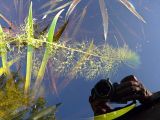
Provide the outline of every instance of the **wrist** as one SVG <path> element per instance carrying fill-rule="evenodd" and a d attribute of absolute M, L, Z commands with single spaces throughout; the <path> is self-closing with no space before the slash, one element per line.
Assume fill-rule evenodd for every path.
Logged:
<path fill-rule="evenodd" d="M 153 101 L 152 100 L 153 93 L 148 90 L 145 89 L 144 94 L 145 92 L 144 97 L 140 98 L 139 101 L 141 104 L 145 104 L 151 102 L 149 101 Z"/>

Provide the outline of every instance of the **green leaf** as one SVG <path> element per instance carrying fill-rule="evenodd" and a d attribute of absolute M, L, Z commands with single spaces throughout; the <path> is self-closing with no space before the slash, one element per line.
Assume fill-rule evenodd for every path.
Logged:
<path fill-rule="evenodd" d="M 32 115 L 30 118 L 32 120 L 38 120 L 44 117 L 51 115 L 53 116 L 57 110 L 58 108 L 61 104 L 62 103 L 59 103 L 53 106 L 48 107 L 43 109 L 37 113 Z"/>
<path fill-rule="evenodd" d="M 142 16 L 137 12 L 135 8 L 129 0 L 118 0 L 131 12 L 139 19 L 143 22 L 146 23 L 146 22 Z"/>
<path fill-rule="evenodd" d="M 27 55 L 26 74 L 25 90 L 25 94 L 26 92 L 27 94 L 30 87 L 30 85 L 32 70 L 32 63 L 33 51 L 34 49 L 32 45 L 33 35 L 33 29 L 34 31 L 33 27 L 33 23 L 32 10 L 32 1 L 30 5 L 28 19 L 26 28 L 27 30 L 28 42 Z"/>
<path fill-rule="evenodd" d="M 3 33 L 3 30 L 0 24 L 0 34 Z"/>
<path fill-rule="evenodd" d="M 47 41 L 51 43 L 54 41 L 53 38 L 54 34 L 57 21 L 60 15 L 64 10 L 63 8 L 61 11 L 57 13 L 57 14 L 54 18 L 51 25 L 48 33 L 48 37 Z"/>
<path fill-rule="evenodd" d="M 103 23 L 104 35 L 105 43 L 107 39 L 108 29 L 108 15 L 107 8 L 105 4 L 105 1 L 103 0 L 99 0 L 99 3 L 102 16 Z"/>
<path fill-rule="evenodd" d="M 66 19 L 67 21 L 70 15 L 78 4 L 81 0 L 73 0 L 72 3 L 69 8 L 66 14 Z"/>
<path fill-rule="evenodd" d="M 27 26 L 28 30 L 27 28 L 27 33 L 28 37 L 32 37 L 33 35 L 33 23 L 32 10 L 32 2 L 31 2 L 29 10 L 28 20 L 27 23 L 28 21 L 27 25 L 28 24 Z"/>
<path fill-rule="evenodd" d="M 63 11 L 64 9 L 59 12 L 57 14 L 54 18 L 50 27 L 48 34 L 46 49 L 44 54 L 42 62 L 39 70 L 38 73 L 34 88 L 34 97 L 38 91 L 39 88 L 41 84 L 43 77 L 45 73 L 46 65 L 47 65 L 50 54 L 49 50 L 50 52 L 50 44 L 52 44 L 52 43 L 54 40 L 53 41 L 54 35 L 56 24 L 60 15 Z"/>

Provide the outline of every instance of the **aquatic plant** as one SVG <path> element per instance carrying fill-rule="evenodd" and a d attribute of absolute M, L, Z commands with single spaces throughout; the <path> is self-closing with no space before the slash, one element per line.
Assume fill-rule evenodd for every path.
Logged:
<path fill-rule="evenodd" d="M 6 46 L 7 48 L 5 41 L 5 35 L 2 29 L 1 24 L 0 26 L 0 52 L 2 60 L 2 67 L 4 71 L 5 75 L 6 73 L 8 77 L 11 77 L 10 71 L 7 63 L 7 53 Z"/>
<path fill-rule="evenodd" d="M 39 85 L 40 85 L 42 80 L 45 73 L 46 66 L 48 62 L 49 56 L 51 55 L 50 51 L 51 53 L 51 49 L 53 49 L 50 44 L 52 44 L 52 41 L 53 43 L 55 39 L 54 38 L 54 34 L 56 25 L 58 18 L 63 11 L 62 9 L 55 17 L 53 20 L 53 21 L 49 30 L 46 44 L 46 48 L 43 59 L 42 58 L 42 62 L 38 73 L 37 78 L 35 82 L 35 87 L 36 89 L 34 90 L 39 89 Z"/>
<path fill-rule="evenodd" d="M 37 36 L 35 34 L 36 32 L 34 27 L 36 23 L 34 23 L 32 12 L 32 3 L 30 4 L 28 17 L 27 18 L 27 22 L 19 28 L 19 32 L 15 32 L 14 35 L 8 33 L 3 31 L 2 27 L 0 27 L 0 46 L 2 62 L 2 68 L 0 68 L 0 75 L 6 74 L 6 76 L 12 76 L 12 72 L 11 72 L 9 67 L 18 61 L 17 54 L 23 54 L 20 59 L 26 64 L 26 73 L 21 86 L 16 86 L 14 82 L 15 80 L 14 76 L 9 80 L 1 80 L 7 85 L 3 86 L 6 90 L 0 90 L 0 100 L 4 101 L 0 103 L 0 108 L 0 117 L 4 118 L 3 117 L 9 114 L 13 116 L 20 116 L 28 113 L 28 109 L 32 106 L 34 106 L 39 98 L 39 90 L 42 85 L 42 81 L 45 77 L 48 62 L 50 63 L 52 71 L 51 74 L 55 76 L 57 72 L 65 80 L 61 82 L 60 86 L 65 87 L 69 82 L 75 78 L 79 77 L 83 77 L 85 79 L 92 80 L 99 76 L 107 77 L 111 72 L 116 70 L 121 64 L 125 64 L 134 67 L 139 63 L 139 59 L 138 55 L 134 52 L 125 44 L 121 47 L 115 48 L 107 43 L 107 42 L 103 45 L 99 46 L 95 44 L 93 39 L 89 41 L 79 42 L 75 42 L 65 40 L 61 36 L 69 22 L 69 17 L 76 6 L 81 0 L 74 0 L 74 1 L 64 4 L 65 5 L 57 10 L 59 11 L 56 15 L 53 20 L 48 33 L 46 32 L 48 27 L 46 27 L 42 33 Z M 67 5 L 70 5 L 68 10 L 66 14 L 64 25 L 56 33 L 55 30 L 57 21 L 63 10 Z M 105 12 L 104 0 L 102 3 L 99 0 L 103 19 L 103 22 L 107 21 L 104 25 L 104 33 L 105 41 L 107 38 L 108 26 L 108 19 L 107 13 L 103 13 Z M 41 117 L 41 112 L 51 111 L 55 111 L 55 106 L 50 108 L 46 108 L 39 110 L 32 117 L 36 114 Z M 11 111 L 19 111 L 12 115 Z M 51 13 L 46 13 L 44 18 Z M 9 63 L 8 61 L 9 57 L 11 57 Z M 7 81 L 13 81 L 11 82 L 5 82 Z M 12 104 L 16 102 L 16 105 Z M 6 108 L 10 106 L 10 109 Z M 15 56 L 13 55 L 15 52 Z M 13 87 L 9 86 L 13 85 Z"/>
<path fill-rule="evenodd" d="M 0 107 L 0 118 L 4 118 L 7 119 L 7 118 L 12 116 L 12 115 L 18 111 L 27 107 L 27 104 L 29 100 L 30 99 L 24 96 L 23 87 L 21 86 L 20 81 L 22 81 L 21 77 L 16 73 L 18 72 L 14 73 L 12 71 L 11 75 L 12 74 L 13 79 L 19 78 L 18 80 L 19 82 L 13 81 L 11 82 L 8 77 L 8 76 L 3 74 L 0 78 L 0 84 L 1 82 L 0 89 L 0 102 L 1 100 Z"/>
<path fill-rule="evenodd" d="M 33 25 L 32 10 L 32 1 L 29 9 L 28 21 L 27 22 L 26 29 L 28 42 L 26 43 L 28 43 L 27 54 L 27 61 L 26 65 L 27 63 L 26 70 L 26 78 L 25 89 L 25 93 L 27 93 L 29 88 L 30 88 L 31 75 L 32 71 L 32 60 L 34 48 L 32 45 L 33 41 L 32 43 L 33 39 L 33 34 L 34 32 Z"/>
<path fill-rule="evenodd" d="M 80 43 L 76 42 L 67 42 L 62 40 L 61 36 L 65 28 L 57 34 L 57 38 L 54 37 L 54 32 L 58 18 L 63 10 L 60 11 L 54 18 L 49 31 L 48 34 L 44 34 L 39 36 L 38 38 L 34 36 L 34 24 L 32 14 L 32 2 L 29 8 L 29 12 L 27 22 L 24 28 L 21 33 L 16 33 L 16 37 L 12 36 L 7 37 L 8 41 L 6 42 L 2 42 L 1 49 L 2 49 L 9 44 L 16 46 L 15 50 L 17 49 L 20 51 L 27 48 L 26 72 L 25 93 L 28 93 L 30 89 L 30 85 L 32 76 L 32 70 L 38 74 L 34 74 L 36 78 L 34 88 L 40 88 L 37 86 L 41 85 L 41 82 L 45 73 L 47 65 L 49 59 L 52 65 L 53 72 L 58 72 L 61 76 L 70 77 L 66 79 L 72 79 L 80 75 L 88 79 L 93 79 L 97 76 L 102 75 L 107 76 L 109 73 L 111 71 L 118 67 L 122 63 L 131 65 L 133 61 L 138 63 L 139 60 L 137 55 L 129 49 L 127 44 L 120 48 L 114 48 L 107 43 L 103 46 L 100 47 L 95 45 L 93 39 L 91 43 L 84 42 Z M 69 16 L 79 1 L 73 1 L 68 10 L 66 16 L 66 22 Z M 3 66 L 6 67 L 7 63 L 6 59 L 7 55 L 10 51 L 8 49 L 2 56 L 3 61 Z M 3 36 L 8 36 L 1 30 L 1 39 L 4 40 Z M 44 54 L 40 54 L 38 56 L 34 53 L 37 51 Z M 105 7 L 101 3 L 102 10 L 100 11 L 104 11 Z M 37 59 L 39 64 L 34 63 L 35 59 Z M 37 71 L 34 69 L 36 68 L 40 69 Z M 61 39 L 55 41 L 54 39 Z M 105 15 L 103 15 L 105 20 Z M 66 26 L 67 24 L 63 25 Z M 34 59 L 33 57 L 34 54 Z"/>
<path fill-rule="evenodd" d="M 137 18 L 145 23 L 146 23 L 146 22 L 142 16 L 137 12 L 135 8 L 129 0 L 119 0 L 119 2 L 120 2 L 130 11 L 134 14 Z"/>
<path fill-rule="evenodd" d="M 31 99 L 30 95 L 26 96 L 24 93 L 24 91 L 25 77 L 21 76 L 19 73 L 19 71 L 16 72 L 11 72 L 12 76 L 15 81 L 13 82 L 14 86 L 13 85 L 12 86 L 9 80 L 7 80 L 7 76 L 6 75 L 2 75 L 0 78 L 0 101 L 1 99 L 0 108 L 0 119 L 11 120 L 21 120 L 28 119 L 32 120 L 41 119 L 54 120 L 55 118 L 55 111 L 56 113 L 58 106 L 61 104 L 57 104 L 52 106 L 47 107 L 46 104 L 44 97 L 38 97 L 38 99 L 34 100 Z"/>
<path fill-rule="evenodd" d="M 135 66 L 139 64 L 139 59 L 138 55 L 130 50 L 127 45 L 122 46 L 124 47 L 118 48 L 113 48 L 113 47 L 109 45 L 101 46 L 103 47 L 98 47 L 93 44 L 93 42 L 89 43 L 83 42 L 85 43 L 78 43 L 66 44 L 66 46 L 62 45 L 59 45 L 59 49 L 57 49 L 53 56 L 50 59 L 50 63 L 52 67 L 52 73 L 59 74 L 63 78 L 64 76 L 64 81 L 60 84 L 60 88 L 64 88 L 70 81 L 77 78 L 78 77 L 83 77 L 83 79 L 89 80 L 93 80 L 100 77 L 104 78 L 108 77 L 111 73 L 116 71 L 119 67 L 120 65 L 125 64 L 130 66 L 131 67 L 137 67 Z M 57 43 L 56 46 L 58 46 Z"/>
<path fill-rule="evenodd" d="M 102 16 L 103 22 L 104 36 L 105 41 L 106 43 L 108 32 L 108 21 L 109 17 L 108 19 L 108 13 L 107 9 L 105 5 L 105 1 L 103 0 L 99 0 L 99 3 Z"/>

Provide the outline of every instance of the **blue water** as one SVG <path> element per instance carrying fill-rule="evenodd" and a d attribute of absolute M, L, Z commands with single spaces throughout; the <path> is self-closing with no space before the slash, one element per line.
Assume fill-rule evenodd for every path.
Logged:
<path fill-rule="evenodd" d="M 141 63 L 138 67 L 133 69 L 128 66 L 124 65 L 121 66 L 114 75 L 110 75 L 111 80 L 114 82 L 118 82 L 124 77 L 130 74 L 134 74 L 147 88 L 154 92 L 159 90 L 160 79 L 160 55 L 159 53 L 160 49 L 159 44 L 160 46 L 160 13 L 159 15 L 160 5 L 159 7 L 160 1 L 158 0 L 151 1 L 147 0 L 131 1 L 139 13 L 143 16 L 147 23 L 145 24 L 139 20 L 130 12 L 122 5 L 116 0 L 106 0 L 106 5 L 108 10 L 109 16 L 109 29 L 107 42 L 111 45 L 117 47 L 117 43 L 114 36 L 116 36 L 120 47 L 123 43 L 124 40 L 130 48 L 135 51 L 139 54 Z M 74 80 L 57 95 L 53 94 L 49 86 L 51 84 L 47 81 L 45 82 L 46 88 L 46 97 L 48 106 L 55 104 L 62 101 L 62 106 L 58 109 L 57 116 L 58 118 L 64 120 L 77 120 L 81 118 L 87 118 L 93 116 L 93 113 L 90 107 L 88 100 L 89 95 L 91 89 L 98 80 L 102 79 L 102 78 L 86 81 L 81 78 L 77 78 L 79 79 Z M 86 15 L 85 16 L 78 32 L 73 38 L 80 41 L 86 39 L 93 38 L 96 44 L 103 44 L 104 40 L 103 39 L 103 29 L 101 15 L 99 8 L 98 1 L 96 0 L 92 0 L 91 4 L 88 6 Z M 34 0 L 33 3 L 35 16 L 37 16 L 42 12 L 37 8 L 49 0 Z M 18 20 L 16 13 L 12 12 L 5 13 L 1 4 L 0 5 L 0 11 L 15 22 L 16 20 L 23 23 L 23 20 Z M 78 16 L 82 11 L 88 2 L 88 0 L 82 0 L 77 7 L 74 13 Z M 10 2 L 13 0 L 5 0 L 5 2 L 1 0 L 4 4 L 9 5 L 13 7 Z M 0 22 L 3 26 L 7 26 L 3 20 L 0 20 Z"/>

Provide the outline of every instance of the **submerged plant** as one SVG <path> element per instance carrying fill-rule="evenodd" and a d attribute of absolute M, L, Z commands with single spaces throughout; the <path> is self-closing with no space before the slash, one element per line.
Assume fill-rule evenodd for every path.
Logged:
<path fill-rule="evenodd" d="M 34 100 L 30 99 L 32 98 L 31 95 L 25 96 L 23 88 L 24 88 L 24 84 L 25 78 L 20 75 L 19 75 L 18 71 L 16 72 L 12 72 L 13 79 L 16 81 L 13 81 L 14 87 L 11 87 L 11 84 L 9 80 L 7 80 L 7 76 L 6 75 L 2 75 L 0 78 L 0 102 L 1 100 L 0 107 L 0 119 L 11 120 L 22 120 L 26 119 L 33 120 L 39 120 L 39 119 L 43 120 L 47 119 L 48 120 L 54 120 L 55 118 L 55 113 L 60 104 L 58 104 L 48 107 L 46 106 L 46 102 L 44 98 L 45 97 L 38 97 L 38 99 Z"/>
<path fill-rule="evenodd" d="M 0 118 L 4 118 L 6 119 L 10 117 L 15 113 L 22 109 L 25 109 L 27 106 L 27 102 L 28 104 L 29 99 L 25 97 L 23 92 L 23 88 L 20 83 L 21 82 L 17 83 L 16 82 L 16 81 L 12 81 L 11 83 L 7 76 L 3 74 L 0 79 L 1 83 L 0 90 L 0 102 L 1 100 L 0 107 Z M 16 79 L 16 77 L 19 77 L 19 80 L 18 81 L 21 81 L 22 80 L 18 74 L 16 73 L 12 73 L 13 79 Z"/>
<path fill-rule="evenodd" d="M 26 28 L 28 43 L 27 41 L 28 45 L 27 52 L 27 56 L 26 71 L 26 78 L 25 89 L 25 93 L 28 93 L 28 89 L 30 88 L 31 75 L 32 71 L 32 60 L 34 48 L 32 45 L 33 43 L 33 31 L 34 33 L 33 25 L 32 10 L 32 3 L 31 1 L 31 6 L 30 4 L 28 19 Z"/>
<path fill-rule="evenodd" d="M 46 48 L 42 61 L 39 72 L 38 73 L 37 78 L 35 82 L 35 89 L 36 87 L 35 91 L 37 89 L 38 90 L 39 89 L 39 85 L 40 85 L 42 80 L 45 73 L 46 66 L 48 62 L 49 56 L 50 58 L 51 52 L 52 50 L 50 49 L 53 49 L 50 44 L 52 44 L 54 41 L 53 37 L 54 39 L 54 33 L 56 25 L 58 18 L 63 11 L 62 9 L 55 17 L 53 20 L 53 21 L 49 30 L 46 44 Z"/>
<path fill-rule="evenodd" d="M 2 101 L 0 104 L 0 117 L 5 117 L 5 115 L 11 114 L 11 110 L 15 112 L 14 117 L 15 115 L 20 116 L 28 112 L 29 109 L 35 105 L 39 96 L 39 91 L 46 72 L 47 64 L 50 63 L 51 73 L 53 75 L 59 74 L 61 78 L 62 77 L 66 79 L 61 82 L 60 86 L 65 87 L 71 80 L 80 76 L 90 80 L 94 79 L 100 75 L 105 77 L 111 72 L 115 70 L 122 64 L 126 64 L 133 67 L 139 63 L 139 58 L 137 54 L 131 50 L 129 48 L 126 44 L 123 46 L 118 48 L 114 48 L 106 42 L 104 45 L 100 46 L 94 44 L 94 40 L 91 40 L 91 42 L 74 42 L 70 41 L 68 42 L 67 38 L 61 38 L 62 34 L 66 28 L 69 21 L 69 17 L 76 6 L 81 0 L 75 0 L 72 2 L 64 6 L 68 6 L 70 4 L 70 6 L 66 14 L 64 25 L 60 29 L 55 32 L 56 25 L 59 17 L 62 13 L 63 9 L 58 12 L 54 18 L 50 27 L 48 33 L 44 32 L 38 36 L 35 35 L 35 30 L 32 12 L 32 3 L 30 4 L 29 11 L 26 24 L 21 26 L 20 31 L 11 36 L 3 31 L 0 26 L 0 50 L 2 61 L 2 66 L 0 69 L 0 75 L 12 76 L 11 72 L 9 67 L 13 65 L 13 63 L 17 62 L 17 56 L 13 56 L 13 57 L 8 63 L 8 55 L 15 53 L 23 53 L 24 55 L 21 59 L 22 61 L 26 61 L 26 73 L 21 86 L 17 87 L 14 82 L 13 87 L 10 87 L 15 80 L 14 76 L 9 80 L 1 81 L 5 83 L 4 89 L 0 90 L 0 100 Z M 37 119 L 44 116 L 49 113 L 53 112 L 57 108 L 54 106 L 48 108 L 44 108 L 38 111 L 34 114 L 30 113 L 31 117 Z M 104 29 L 105 33 L 104 34 L 105 40 L 107 39 L 108 23 L 104 24 Z M 98 1 L 100 2 L 101 12 L 105 12 L 104 0 L 103 2 Z M 103 20 L 108 22 L 108 18 L 107 13 L 102 13 Z M 43 30 L 47 31 L 48 26 Z M 10 48 L 14 48 L 11 52 Z M 11 80 L 13 82 L 7 82 Z M 11 107 L 8 110 L 7 107 Z M 11 47 L 6 47 L 9 45 Z M 16 111 L 21 111 L 17 113 Z M 48 12 L 46 16 L 49 14 Z"/>
<path fill-rule="evenodd" d="M 11 76 L 9 68 L 7 62 L 7 45 L 5 41 L 5 35 L 2 29 L 1 24 L 0 27 L 0 52 L 2 60 L 2 67 L 4 71 L 5 74 L 7 74 L 7 76 L 11 78 Z"/>
<path fill-rule="evenodd" d="M 54 45 L 59 47 L 54 54 L 50 59 L 52 66 L 52 72 L 56 74 L 56 73 L 62 75 L 60 76 L 65 78 L 65 79 L 60 85 L 62 88 L 66 86 L 71 80 L 75 79 L 80 76 L 88 80 L 93 80 L 96 78 L 100 77 L 107 78 L 110 73 L 115 71 L 120 65 L 125 64 L 134 67 L 139 64 L 139 59 L 138 55 L 130 50 L 127 45 L 125 45 L 121 48 L 114 48 L 110 45 L 106 45 L 100 48 L 94 45 L 93 42 L 89 43 L 88 44 L 84 42 L 85 43 L 79 43 L 67 44 L 66 46 L 62 45 Z"/>

